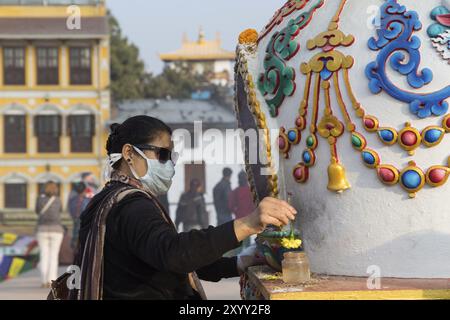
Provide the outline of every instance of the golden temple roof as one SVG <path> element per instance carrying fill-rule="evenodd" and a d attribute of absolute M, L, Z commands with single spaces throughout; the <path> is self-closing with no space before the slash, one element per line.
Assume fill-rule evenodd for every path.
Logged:
<path fill-rule="evenodd" d="M 198 61 L 231 60 L 235 60 L 235 53 L 224 49 L 221 46 L 221 41 L 218 35 L 214 41 L 206 40 L 203 31 L 200 30 L 199 36 L 197 41 L 189 41 L 186 35 L 184 35 L 181 48 L 173 52 L 168 53 L 164 54 L 160 54 L 160 59 L 166 62 L 175 61 Z"/>

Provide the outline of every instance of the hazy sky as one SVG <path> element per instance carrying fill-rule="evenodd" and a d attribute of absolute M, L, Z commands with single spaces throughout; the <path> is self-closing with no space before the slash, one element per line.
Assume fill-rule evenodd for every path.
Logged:
<path fill-rule="evenodd" d="M 183 33 L 187 33 L 190 39 L 197 39 L 199 27 L 203 28 L 207 39 L 215 38 L 216 32 L 220 32 L 224 49 L 234 51 L 239 33 L 248 28 L 254 28 L 260 31 L 264 25 L 268 23 L 275 11 L 284 4 L 287 0 L 106 0 L 108 6 L 119 21 L 123 31 L 128 37 L 133 42 L 140 48 L 141 58 L 145 61 L 147 69 L 155 73 L 159 73 L 163 67 L 159 59 L 158 54 L 172 51 L 180 47 Z"/>

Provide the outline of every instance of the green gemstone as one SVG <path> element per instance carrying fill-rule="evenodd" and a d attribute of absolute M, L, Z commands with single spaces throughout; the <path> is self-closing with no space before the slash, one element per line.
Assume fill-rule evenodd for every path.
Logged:
<path fill-rule="evenodd" d="M 362 142 L 360 138 L 354 135 L 352 137 L 352 143 L 354 147 L 359 148 L 362 146 Z"/>
<path fill-rule="evenodd" d="M 312 147 L 314 144 L 314 138 L 311 136 L 308 137 L 306 142 L 308 147 Z"/>

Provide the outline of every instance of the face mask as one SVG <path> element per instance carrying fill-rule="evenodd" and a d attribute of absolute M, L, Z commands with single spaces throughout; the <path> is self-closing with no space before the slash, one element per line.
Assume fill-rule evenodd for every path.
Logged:
<path fill-rule="evenodd" d="M 147 163 L 147 173 L 143 177 L 139 177 L 133 168 L 130 165 L 130 168 L 135 178 L 140 180 L 143 184 L 146 189 L 156 195 L 161 195 L 167 193 L 172 183 L 172 179 L 175 174 L 174 163 L 170 160 L 165 163 L 161 163 L 158 159 L 148 159 L 142 151 L 135 147 L 133 147 L 137 153 L 145 159 Z"/>

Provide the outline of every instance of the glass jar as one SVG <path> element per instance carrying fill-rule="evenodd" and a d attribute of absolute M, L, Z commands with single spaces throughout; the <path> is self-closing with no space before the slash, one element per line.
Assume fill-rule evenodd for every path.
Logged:
<path fill-rule="evenodd" d="M 284 252 L 284 259 L 282 262 L 282 271 L 283 281 L 288 284 L 299 284 L 304 283 L 310 280 L 310 269 L 309 260 L 305 253 L 306 252 Z"/>

